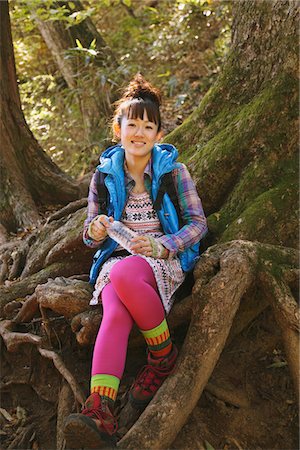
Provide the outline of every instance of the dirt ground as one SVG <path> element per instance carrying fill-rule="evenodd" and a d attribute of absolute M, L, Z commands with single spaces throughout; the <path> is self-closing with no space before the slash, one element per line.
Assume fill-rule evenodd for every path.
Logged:
<path fill-rule="evenodd" d="M 209 382 L 190 418 L 177 437 L 171 448 L 175 450 L 249 449 L 262 450 L 273 449 L 290 450 L 299 448 L 298 435 L 298 405 L 284 356 L 280 335 L 270 311 L 266 310 L 240 335 L 225 348 Z M 1 386 L 0 435 L 2 449 L 56 449 L 56 428 L 58 399 L 62 382 L 51 361 L 42 359 L 32 347 L 26 344 L 17 354 L 8 354 L 2 343 L 1 354 Z M 73 373 L 87 395 L 88 391 L 91 348 L 78 349 L 67 324 L 61 322 L 59 331 L 64 331 L 64 342 L 59 343 L 65 350 L 61 354 L 68 368 L 73 367 Z M 144 349 L 133 350 L 129 349 L 126 370 L 120 391 L 119 400 L 145 357 Z M 182 330 L 175 335 L 176 344 L 180 347 L 186 330 Z"/>

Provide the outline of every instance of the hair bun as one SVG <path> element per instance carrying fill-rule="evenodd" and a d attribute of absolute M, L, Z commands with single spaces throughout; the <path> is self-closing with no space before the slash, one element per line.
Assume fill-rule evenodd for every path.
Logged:
<path fill-rule="evenodd" d="M 123 96 L 123 100 L 131 98 L 136 98 L 149 99 L 159 105 L 160 107 L 161 103 L 161 94 L 159 90 L 153 86 L 143 77 L 141 73 L 137 73 L 131 81 L 128 86 L 124 92 Z"/>

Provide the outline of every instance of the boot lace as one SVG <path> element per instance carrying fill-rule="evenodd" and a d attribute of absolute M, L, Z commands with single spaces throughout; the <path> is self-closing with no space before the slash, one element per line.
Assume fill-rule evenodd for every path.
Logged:
<path fill-rule="evenodd" d="M 133 386 L 133 389 L 137 387 L 142 389 L 144 391 L 151 393 L 155 392 L 161 385 L 167 376 L 172 373 L 172 370 L 163 370 L 154 366 L 150 365 L 145 365 L 138 374 Z"/>
<path fill-rule="evenodd" d="M 95 408 L 85 408 L 82 410 L 82 414 L 93 419 L 99 420 L 102 428 L 110 435 L 114 434 L 117 430 L 118 426 L 117 421 L 113 415 L 114 414 L 108 413 L 103 409 L 103 405 L 99 405 L 99 407 Z"/>

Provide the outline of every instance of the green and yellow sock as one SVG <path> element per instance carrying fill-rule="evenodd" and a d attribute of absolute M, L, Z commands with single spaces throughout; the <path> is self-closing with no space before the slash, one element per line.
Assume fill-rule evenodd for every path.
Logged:
<path fill-rule="evenodd" d="M 171 352 L 172 346 L 168 324 L 165 318 L 158 326 L 152 329 L 148 330 L 140 330 L 144 337 L 148 346 L 149 350 L 154 357 L 160 357 L 165 356 Z"/>
<path fill-rule="evenodd" d="M 108 399 L 114 402 L 116 399 L 119 386 L 120 382 L 119 378 L 112 375 L 102 374 L 96 374 L 91 377 L 91 393 L 97 392 L 100 396 Z"/>

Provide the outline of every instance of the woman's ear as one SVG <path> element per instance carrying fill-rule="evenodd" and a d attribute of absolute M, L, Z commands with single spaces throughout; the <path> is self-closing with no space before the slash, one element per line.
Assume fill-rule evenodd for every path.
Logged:
<path fill-rule="evenodd" d="M 120 125 L 116 122 L 114 122 L 113 125 L 113 131 L 114 135 L 118 138 L 120 138 Z"/>
<path fill-rule="evenodd" d="M 158 142 L 161 141 L 164 136 L 164 133 L 161 129 L 157 134 L 157 140 Z"/>

